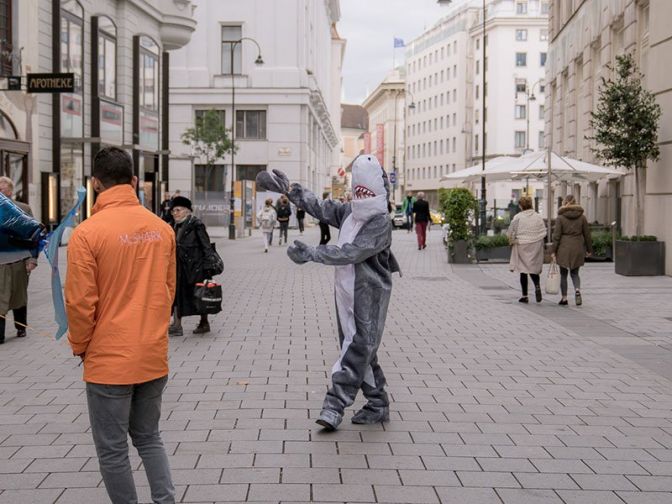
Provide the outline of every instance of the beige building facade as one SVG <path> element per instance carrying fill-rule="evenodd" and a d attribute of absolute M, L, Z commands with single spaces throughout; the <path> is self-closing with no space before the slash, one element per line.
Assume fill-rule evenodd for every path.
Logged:
<path fill-rule="evenodd" d="M 546 142 L 552 142 L 554 152 L 589 162 L 597 162 L 586 137 L 591 137 L 590 114 L 597 107 L 601 77 L 609 78 L 608 65 L 614 63 L 617 55 L 632 52 L 644 76 L 644 84 L 655 96 L 662 109 L 659 134 L 661 157 L 659 161 L 648 165 L 645 185 L 645 234 L 651 234 L 668 243 L 667 249 L 666 272 L 672 275 L 672 225 L 667 217 L 672 213 L 672 70 L 666 63 L 672 50 L 672 2 L 665 0 L 555 0 L 550 3 L 550 42 L 546 77 L 547 85 L 546 108 Z M 558 197 L 570 192 L 579 196 L 591 222 L 610 223 L 615 221 L 625 235 L 635 234 L 634 176 L 627 175 L 621 178 L 593 184 L 578 184 L 573 187 L 560 187 Z"/>

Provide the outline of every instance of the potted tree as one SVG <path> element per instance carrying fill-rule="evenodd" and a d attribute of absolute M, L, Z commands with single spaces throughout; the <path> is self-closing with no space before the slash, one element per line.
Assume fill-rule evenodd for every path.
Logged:
<path fill-rule="evenodd" d="M 615 273 L 632 276 L 665 274 L 665 251 L 664 244 L 653 237 L 643 237 L 642 232 L 644 217 L 643 195 L 646 190 L 646 168 L 648 160 L 657 161 L 660 155 L 658 143 L 658 123 L 661 116 L 661 110 L 652 93 L 642 87 L 640 74 L 631 54 L 617 56 L 615 67 L 608 66 L 614 73 L 613 77 L 602 80 L 597 108 L 592 114 L 591 125 L 595 136 L 586 138 L 595 141 L 596 145 L 592 149 L 596 156 L 610 165 L 625 167 L 634 174 L 635 186 L 634 196 L 635 210 L 635 235 L 626 240 L 621 239 L 615 241 Z"/>
<path fill-rule="evenodd" d="M 448 263 L 464 264 L 471 262 L 471 254 L 473 235 L 470 224 L 478 210 L 478 201 L 467 188 L 455 188 L 453 189 L 439 189 L 439 198 L 441 209 L 445 214 L 448 227 L 447 239 Z"/>

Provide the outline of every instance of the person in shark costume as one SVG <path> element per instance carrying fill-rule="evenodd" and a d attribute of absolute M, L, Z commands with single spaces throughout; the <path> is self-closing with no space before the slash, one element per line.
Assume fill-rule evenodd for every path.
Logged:
<path fill-rule="evenodd" d="M 398 264 L 391 252 L 392 226 L 388 208 L 389 186 L 387 175 L 374 156 L 361 155 L 354 161 L 352 169 L 352 185 L 353 201 L 344 203 L 331 200 L 318 200 L 314 194 L 295 183 L 290 186 L 288 178 L 282 171 L 264 172 L 257 175 L 257 188 L 286 194 L 292 202 L 323 223 L 340 229 L 337 245 L 321 245 L 313 247 L 298 241 L 288 248 L 287 254 L 297 265 L 311 261 L 335 266 L 335 293 L 341 354 L 332 369 L 332 384 L 327 393 L 317 423 L 328 430 L 335 430 L 342 421 L 345 408 L 353 404 L 360 388 L 368 403 L 352 417 L 352 422 L 358 424 L 371 424 L 389 421 L 389 399 L 384 389 L 386 382 L 377 357 L 377 351 L 381 341 L 392 287 L 391 276 L 393 272 L 400 272 Z"/>

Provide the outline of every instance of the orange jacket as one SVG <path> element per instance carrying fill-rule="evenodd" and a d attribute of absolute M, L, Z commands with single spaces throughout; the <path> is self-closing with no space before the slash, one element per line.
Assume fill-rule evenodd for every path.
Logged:
<path fill-rule="evenodd" d="M 75 355 L 84 354 L 84 381 L 93 383 L 115 385 L 144 383 L 168 374 L 168 340 L 167 331 L 175 292 L 176 274 L 175 234 L 171 227 L 141 205 L 131 185 L 124 184 L 113 187 L 100 193 L 90 218 L 76 227 L 68 244 L 67 271 L 65 290 L 66 306 L 69 324 L 68 339 Z"/>

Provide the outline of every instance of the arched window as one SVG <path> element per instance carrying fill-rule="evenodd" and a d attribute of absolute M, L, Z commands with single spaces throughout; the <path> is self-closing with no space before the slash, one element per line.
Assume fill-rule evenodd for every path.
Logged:
<path fill-rule="evenodd" d="M 99 16 L 97 19 L 98 38 L 97 42 L 98 46 L 98 55 L 97 72 L 98 92 L 100 97 L 116 100 L 116 76 L 117 32 L 115 24 L 109 17 L 103 16 Z"/>
<path fill-rule="evenodd" d="M 18 139 L 18 134 L 17 136 L 16 130 L 12 122 L 9 118 L 4 112 L 0 111 L 0 138 L 5 139 L 9 139 L 14 140 Z"/>
<path fill-rule="evenodd" d="M 140 50 L 140 106 L 147 110 L 158 111 L 159 105 L 159 46 L 149 37 L 142 35 L 139 40 Z"/>

